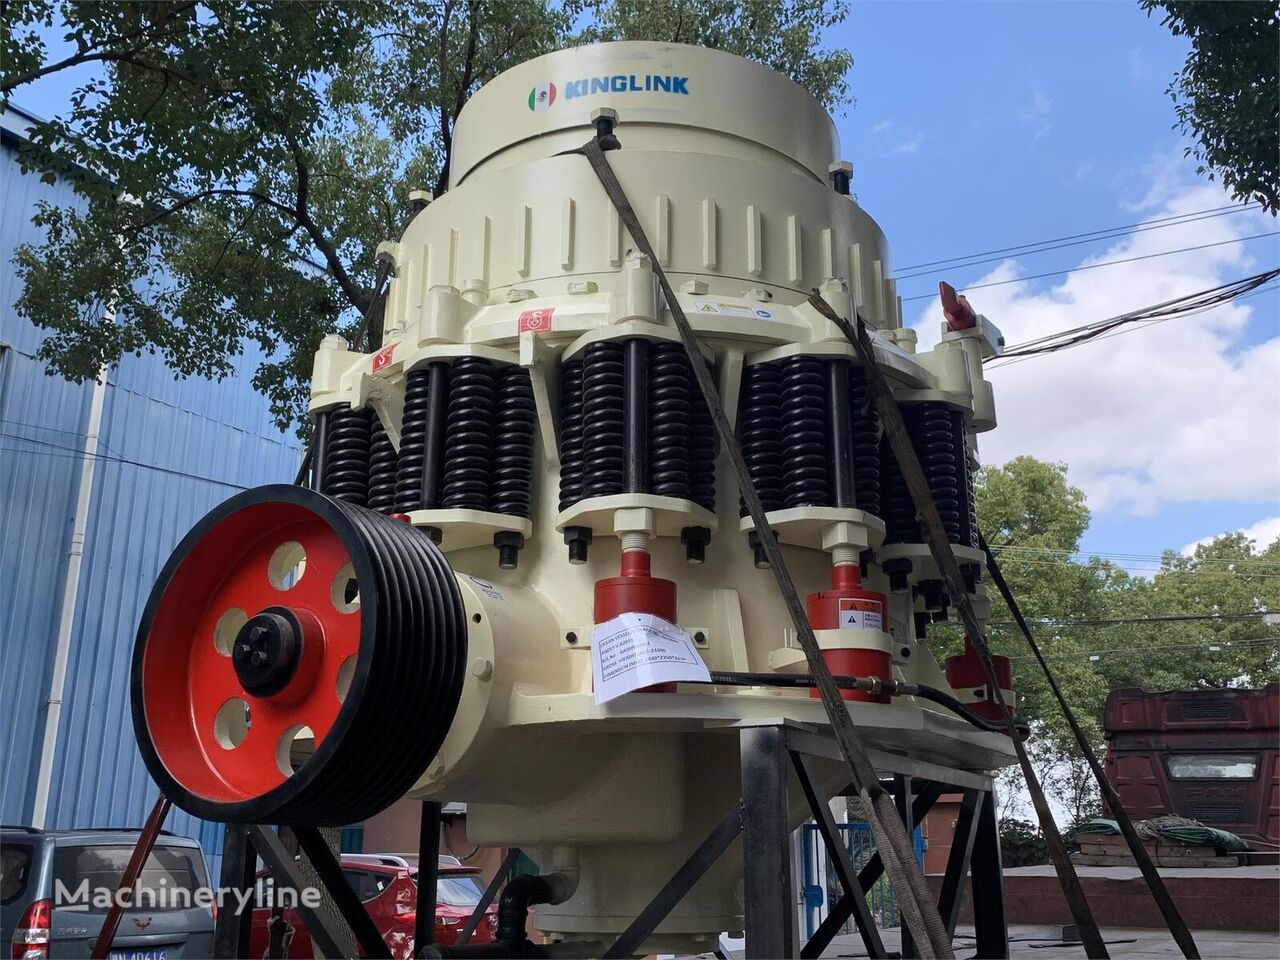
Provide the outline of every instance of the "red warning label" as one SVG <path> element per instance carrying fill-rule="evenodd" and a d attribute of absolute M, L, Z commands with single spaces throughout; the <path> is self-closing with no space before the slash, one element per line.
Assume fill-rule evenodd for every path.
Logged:
<path fill-rule="evenodd" d="M 844 629 L 850 628 L 874 630 L 880 632 L 884 632 L 882 604 L 875 600 L 852 598 L 839 598 L 839 628 Z"/>
<path fill-rule="evenodd" d="M 541 308 L 520 312 L 518 319 L 518 332 L 522 333 L 527 331 L 540 332 L 546 332 L 551 330 L 551 325 L 554 312 L 554 308 Z"/>
<path fill-rule="evenodd" d="M 372 371 L 377 372 L 390 365 L 393 361 L 395 350 L 399 342 L 393 342 L 382 347 L 374 354 L 372 362 Z"/>

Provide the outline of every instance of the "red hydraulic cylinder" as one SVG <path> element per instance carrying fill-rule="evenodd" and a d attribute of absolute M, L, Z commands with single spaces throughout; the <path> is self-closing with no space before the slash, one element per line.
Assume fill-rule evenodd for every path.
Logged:
<path fill-rule="evenodd" d="M 985 699 L 965 705 L 975 713 L 989 720 L 999 721 L 1004 718 L 996 698 L 988 689 L 987 677 L 976 649 L 970 637 L 965 636 L 964 654 L 947 658 L 945 665 L 946 679 L 953 690 L 957 691 L 982 689 Z M 1001 690 L 1012 690 L 1010 658 L 992 653 L 991 658 L 996 678 Z M 1006 701 L 1012 712 L 1014 703 Z"/>
<path fill-rule="evenodd" d="M 673 624 L 677 622 L 676 582 L 651 576 L 650 554 L 644 550 L 623 550 L 621 557 L 621 576 L 596 581 L 594 589 L 593 619 L 598 626 L 624 613 L 645 613 L 660 617 Z M 675 692 L 675 683 L 663 683 L 644 688 L 648 692 Z"/>
<path fill-rule="evenodd" d="M 854 629 L 871 629 L 886 633 L 887 599 L 884 594 L 863 589 L 858 565 L 841 563 L 832 568 L 832 586 L 830 590 L 808 594 L 807 611 L 810 624 L 815 630 Z M 882 649 L 868 648 L 824 649 L 821 655 L 835 676 L 877 677 L 883 680 L 891 679 L 892 662 L 890 654 Z M 853 690 L 840 690 L 844 700 L 887 703 L 888 696 Z M 810 695 L 816 698 L 819 694 L 815 688 Z"/>

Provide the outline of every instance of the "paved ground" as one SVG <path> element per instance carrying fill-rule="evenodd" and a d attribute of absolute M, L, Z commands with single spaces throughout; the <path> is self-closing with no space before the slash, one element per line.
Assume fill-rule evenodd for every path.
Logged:
<path fill-rule="evenodd" d="M 1216 960 L 1274 960 L 1280 956 L 1280 932 L 1211 931 L 1193 931 L 1202 956 Z M 1181 958 L 1182 954 L 1166 931 L 1150 929 L 1107 929 L 1103 931 L 1111 959 L 1154 960 L 1158 958 Z M 1061 945 L 1058 928 L 1015 925 L 1010 927 L 1010 958 L 1016 960 L 1085 960 L 1083 947 Z M 822 957 L 828 958 L 853 958 L 866 956 L 857 934 L 837 938 Z M 966 960 L 975 956 L 972 928 L 960 925 L 954 944 L 957 958 Z M 892 929 L 882 931 L 885 947 L 892 952 L 898 949 L 898 931 Z"/>

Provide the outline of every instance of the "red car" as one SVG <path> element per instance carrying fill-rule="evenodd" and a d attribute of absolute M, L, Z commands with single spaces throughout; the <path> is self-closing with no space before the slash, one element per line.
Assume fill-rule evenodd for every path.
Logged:
<path fill-rule="evenodd" d="M 345 877 L 361 899 L 396 960 L 412 960 L 417 902 L 417 855 L 371 854 L 343 854 L 340 859 Z M 438 871 L 435 942 L 444 945 L 452 945 L 484 893 L 485 885 L 478 870 L 462 866 L 455 857 L 440 856 Z M 266 957 L 271 898 L 275 893 L 275 881 L 267 870 L 259 872 L 251 931 L 250 957 Z M 314 956 L 310 934 L 297 910 L 287 906 L 283 912 L 286 928 L 285 956 L 309 960 Z M 470 943 L 487 943 L 493 940 L 497 924 L 497 905 L 490 904 L 482 921 L 472 935 Z M 281 901 L 292 903 L 290 890 L 281 895 Z"/>

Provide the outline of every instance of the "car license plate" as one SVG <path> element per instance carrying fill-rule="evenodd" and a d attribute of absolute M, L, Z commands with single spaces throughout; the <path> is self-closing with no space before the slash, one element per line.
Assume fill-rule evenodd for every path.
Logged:
<path fill-rule="evenodd" d="M 162 948 L 138 949 L 123 949 L 113 950 L 108 953 L 108 960 L 167 960 L 167 947 Z"/>

